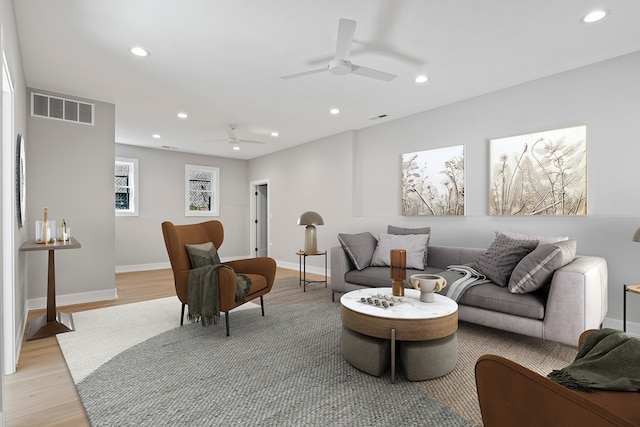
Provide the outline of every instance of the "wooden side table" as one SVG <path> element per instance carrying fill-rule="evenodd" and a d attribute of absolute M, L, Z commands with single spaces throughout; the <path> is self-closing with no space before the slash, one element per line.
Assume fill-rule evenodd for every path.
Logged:
<path fill-rule="evenodd" d="M 626 285 L 625 283 L 624 287 L 623 296 L 623 331 L 626 332 L 626 297 L 628 292 L 629 292 L 640 295 L 640 285 Z"/>
<path fill-rule="evenodd" d="M 47 313 L 44 315 L 32 320 L 29 325 L 27 336 L 27 340 L 32 340 L 54 336 L 59 333 L 69 332 L 74 330 L 73 320 L 71 314 L 56 312 L 55 287 L 55 264 L 54 253 L 56 250 L 81 248 L 81 244 L 76 239 L 72 237 L 69 242 L 56 241 L 55 243 L 36 243 L 34 239 L 26 242 L 20 247 L 20 251 L 35 251 L 48 250 L 48 270 L 47 293 Z"/>
<path fill-rule="evenodd" d="M 326 289 L 327 285 L 327 251 L 319 251 L 315 253 L 307 253 L 301 250 L 296 252 L 299 257 L 299 274 L 300 286 L 303 286 L 303 292 L 306 292 L 306 285 L 310 284 L 319 283 L 324 283 Z M 306 258 L 309 256 L 321 256 L 324 255 L 324 280 L 316 281 L 311 281 L 306 279 Z"/>

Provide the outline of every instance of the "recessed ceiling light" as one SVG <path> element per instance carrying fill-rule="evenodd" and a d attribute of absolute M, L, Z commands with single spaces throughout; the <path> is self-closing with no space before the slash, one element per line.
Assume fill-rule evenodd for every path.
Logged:
<path fill-rule="evenodd" d="M 607 9 L 601 9 L 599 10 L 595 10 L 591 12 L 584 16 L 581 20 L 581 22 L 586 23 L 592 23 L 597 22 L 603 19 L 608 15 L 610 11 Z"/>
<path fill-rule="evenodd" d="M 280 136 L 279 135 L 279 133 L 275 131 L 273 132 L 271 132 L 271 136 L 274 137 Z"/>
<path fill-rule="evenodd" d="M 159 134 L 153 134 L 152 137 L 156 139 L 160 139 L 161 137 L 161 135 Z"/>
<path fill-rule="evenodd" d="M 341 111 L 337 108 L 333 108 L 329 110 L 330 114 L 335 115 L 339 114 L 340 112 Z"/>
<path fill-rule="evenodd" d="M 234 147 L 233 145 L 233 150 L 237 150 L 236 151 L 240 150 L 240 147 L 236 145 Z"/>
<path fill-rule="evenodd" d="M 136 56 L 145 57 L 150 55 L 150 52 L 141 47 L 134 47 L 130 49 L 130 52 Z"/>
<path fill-rule="evenodd" d="M 419 75 L 413 80 L 417 83 L 423 83 L 428 81 L 429 80 L 428 76 L 424 75 Z"/>
<path fill-rule="evenodd" d="M 184 119 L 188 117 L 187 113 L 181 112 L 177 114 L 177 117 Z"/>

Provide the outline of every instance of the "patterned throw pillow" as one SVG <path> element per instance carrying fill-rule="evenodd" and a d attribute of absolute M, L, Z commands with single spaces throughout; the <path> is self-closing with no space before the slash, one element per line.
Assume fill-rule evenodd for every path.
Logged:
<path fill-rule="evenodd" d="M 511 238 L 500 232 L 496 232 L 496 238 L 484 254 L 483 254 L 473 263 L 472 267 L 479 271 L 492 281 L 500 286 L 507 286 L 511 274 L 518 263 L 539 244 L 537 240 L 524 240 Z"/>
<path fill-rule="evenodd" d="M 338 234 L 338 239 L 343 248 L 357 269 L 362 270 L 370 265 L 371 260 L 377 244 L 377 239 L 369 232 L 362 232 L 364 233 L 352 234 Z"/>
<path fill-rule="evenodd" d="M 188 253 L 192 269 L 198 268 L 202 266 L 220 264 L 221 262 L 213 241 L 200 244 L 185 244 Z"/>
<path fill-rule="evenodd" d="M 569 240 L 569 236 L 552 236 L 530 235 L 503 231 L 501 233 L 508 237 L 513 239 L 526 240 L 538 240 L 538 246 L 546 244 L 549 244 L 561 241 L 565 241 Z"/>
<path fill-rule="evenodd" d="M 576 240 L 567 240 L 549 244 L 539 245 L 538 247 L 523 258 L 517 265 L 511 275 L 508 286 L 510 292 L 522 294 L 535 291 L 542 288 L 551 282 L 554 272 L 558 269 L 571 262 L 575 258 L 577 244 Z"/>

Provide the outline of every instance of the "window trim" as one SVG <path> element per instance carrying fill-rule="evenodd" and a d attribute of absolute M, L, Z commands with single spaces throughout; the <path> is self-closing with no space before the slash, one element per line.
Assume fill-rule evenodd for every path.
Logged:
<path fill-rule="evenodd" d="M 212 216 L 216 217 L 220 216 L 220 170 L 218 167 L 204 166 L 199 165 L 185 164 L 185 180 L 184 184 L 185 194 L 185 216 L 189 217 L 190 216 Z M 209 173 L 211 177 L 211 184 L 212 200 L 210 210 L 190 210 L 189 195 L 190 195 L 189 180 L 190 172 L 194 171 L 199 171 Z"/>
<path fill-rule="evenodd" d="M 131 216 L 139 216 L 138 193 L 138 164 L 139 166 L 138 159 L 132 158 L 116 157 L 114 164 L 114 181 L 115 179 L 115 165 L 119 164 L 126 164 L 130 166 L 132 170 L 129 175 L 130 181 L 129 187 L 130 189 L 130 198 L 129 209 L 115 209 L 115 215 L 120 217 Z M 114 192 L 114 204 L 115 202 L 115 190 Z M 114 191 L 115 189 L 115 181 L 114 183 Z"/>

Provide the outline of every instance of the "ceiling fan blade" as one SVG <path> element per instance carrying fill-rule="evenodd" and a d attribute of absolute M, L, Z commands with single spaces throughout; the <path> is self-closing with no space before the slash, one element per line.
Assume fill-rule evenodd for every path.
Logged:
<path fill-rule="evenodd" d="M 386 81 L 390 81 L 394 79 L 396 75 L 377 70 L 370 68 L 356 65 L 352 65 L 352 70 L 350 71 L 354 74 L 379 80 Z"/>
<path fill-rule="evenodd" d="M 325 66 L 325 67 L 318 69 L 311 70 L 282 76 L 279 78 L 284 79 L 290 79 L 304 76 L 318 73 L 326 71 L 328 71 L 328 66 Z"/>
<path fill-rule="evenodd" d="M 339 22 L 338 34 L 336 46 L 336 54 L 334 59 L 345 60 L 349 60 L 352 45 L 354 37 L 356 25 L 356 21 L 351 20 L 347 19 L 340 19 Z"/>
<path fill-rule="evenodd" d="M 234 132 L 234 130 L 230 127 L 226 127 L 225 130 L 227 134 L 229 139 L 232 140 L 236 140 L 238 139 Z"/>

